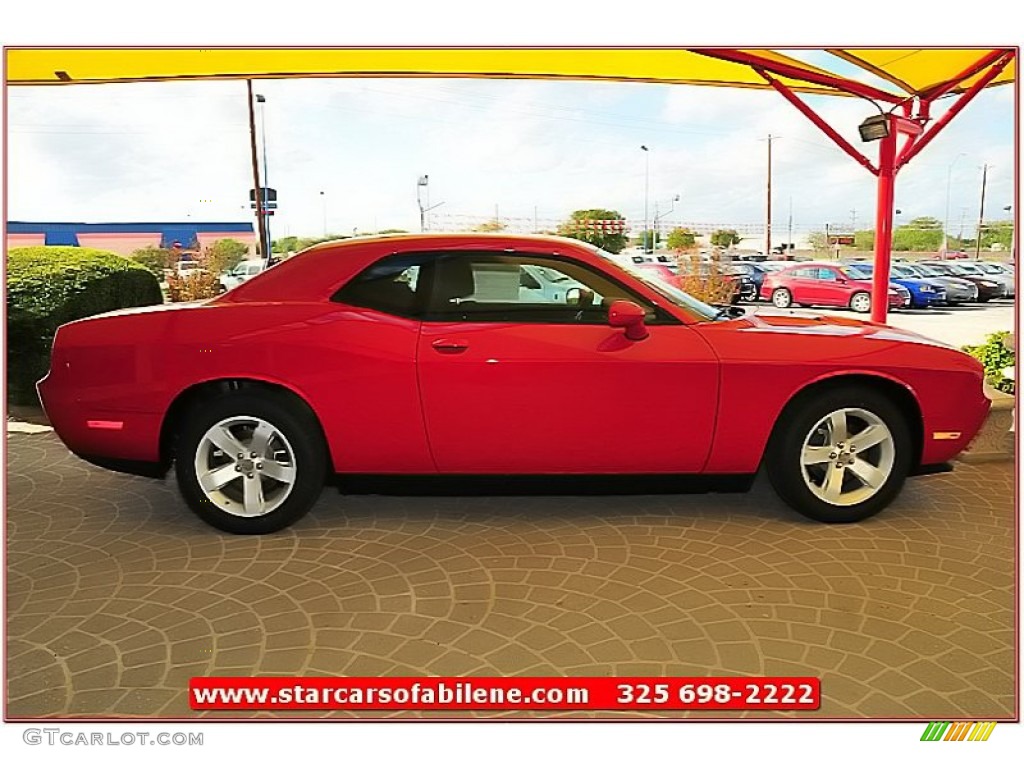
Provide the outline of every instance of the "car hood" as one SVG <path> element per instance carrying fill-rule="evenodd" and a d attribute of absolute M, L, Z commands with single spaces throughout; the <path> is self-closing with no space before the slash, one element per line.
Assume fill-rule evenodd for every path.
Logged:
<path fill-rule="evenodd" d="M 856 336 L 882 341 L 895 341 L 956 349 L 953 346 L 913 332 L 873 322 L 844 317 L 819 314 L 793 313 L 782 310 L 760 309 L 733 321 L 741 332 L 756 333 L 842 337 Z"/>

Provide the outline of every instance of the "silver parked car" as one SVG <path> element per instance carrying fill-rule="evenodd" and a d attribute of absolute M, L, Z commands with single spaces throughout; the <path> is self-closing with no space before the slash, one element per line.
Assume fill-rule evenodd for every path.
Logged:
<path fill-rule="evenodd" d="M 229 271 L 220 275 L 220 284 L 224 290 L 229 290 L 255 276 L 264 270 L 265 266 L 264 260 L 260 259 L 250 259 L 242 261 Z"/>
<path fill-rule="evenodd" d="M 992 279 L 1000 280 L 1006 287 L 1007 291 L 1006 295 L 1009 297 L 1015 297 L 1015 275 L 1012 269 L 1001 263 L 997 262 L 974 262 L 986 275 Z"/>
<path fill-rule="evenodd" d="M 945 275 L 928 265 L 901 263 L 892 265 L 893 273 L 912 278 L 926 279 L 943 287 L 946 293 L 945 303 L 950 306 L 966 302 L 976 301 L 978 297 L 978 287 L 970 281 Z"/>

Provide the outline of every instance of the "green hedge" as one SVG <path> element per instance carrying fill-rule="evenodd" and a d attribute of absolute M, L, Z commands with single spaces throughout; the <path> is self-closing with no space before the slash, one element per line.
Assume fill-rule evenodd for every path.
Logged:
<path fill-rule="evenodd" d="M 984 344 L 976 346 L 967 346 L 963 348 L 966 352 L 976 358 L 983 364 L 987 381 L 998 390 L 1011 394 L 1015 394 L 1015 381 L 1004 377 L 1003 373 L 1005 369 L 1014 367 L 1015 358 L 1009 332 L 1004 331 L 993 333 L 988 335 Z"/>
<path fill-rule="evenodd" d="M 15 403 L 30 403 L 36 400 L 34 385 L 48 371 L 51 346 L 56 329 L 64 323 L 121 308 L 158 304 L 163 302 L 158 280 L 149 270 L 130 260 L 106 251 L 74 247 L 36 246 L 10 249 L 7 256 L 8 399 Z"/>

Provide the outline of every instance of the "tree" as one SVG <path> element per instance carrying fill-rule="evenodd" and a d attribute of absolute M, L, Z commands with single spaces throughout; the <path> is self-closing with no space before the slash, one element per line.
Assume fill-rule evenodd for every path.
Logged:
<path fill-rule="evenodd" d="M 624 229 L 624 217 L 617 211 L 606 209 L 585 209 L 574 211 L 569 219 L 558 227 L 558 234 L 587 242 L 611 253 L 620 253 L 628 241 L 627 237 L 624 232 L 610 225 L 596 222 L 621 222 Z"/>
<path fill-rule="evenodd" d="M 728 229 L 721 229 L 713 232 L 710 239 L 712 245 L 720 247 L 726 248 L 739 243 L 741 238 L 736 230 Z"/>
<path fill-rule="evenodd" d="M 503 231 L 507 228 L 505 224 L 496 219 L 485 222 L 475 227 L 473 231 L 478 232 L 499 232 Z"/>
<path fill-rule="evenodd" d="M 156 247 L 147 247 L 133 251 L 130 258 L 151 271 L 160 281 L 164 280 L 165 271 L 174 267 L 177 256 L 172 250 Z"/>
<path fill-rule="evenodd" d="M 981 244 L 983 249 L 991 249 L 992 246 L 1002 246 L 999 250 L 1008 250 L 1013 240 L 1013 221 L 996 221 L 984 224 L 982 229 Z"/>
<path fill-rule="evenodd" d="M 686 228 L 678 227 L 670 231 L 666 240 L 667 247 L 672 250 L 683 250 L 694 247 L 696 241 L 696 233 Z"/>
<path fill-rule="evenodd" d="M 245 244 L 232 239 L 221 239 L 216 241 L 204 250 L 203 255 L 204 266 L 209 271 L 218 275 L 231 269 L 248 256 L 249 250 Z"/>
<path fill-rule="evenodd" d="M 660 233 L 654 230 L 642 230 L 636 240 L 636 244 L 639 246 L 644 247 L 649 251 L 653 251 L 661 241 L 661 237 Z"/>
<path fill-rule="evenodd" d="M 272 241 L 272 252 L 283 253 L 293 252 L 297 250 L 296 246 L 299 240 L 299 238 L 295 236 L 288 236 Z"/>
<path fill-rule="evenodd" d="M 816 252 L 828 251 L 828 245 L 825 233 L 820 231 L 809 232 L 807 238 L 811 248 Z"/>
<path fill-rule="evenodd" d="M 893 233 L 893 250 L 900 251 L 936 251 L 941 245 L 943 237 L 942 222 L 932 217 L 918 217 L 903 225 L 896 227 Z"/>
<path fill-rule="evenodd" d="M 875 237 L 874 230 L 862 230 L 854 232 L 854 249 L 870 251 L 874 249 Z"/>

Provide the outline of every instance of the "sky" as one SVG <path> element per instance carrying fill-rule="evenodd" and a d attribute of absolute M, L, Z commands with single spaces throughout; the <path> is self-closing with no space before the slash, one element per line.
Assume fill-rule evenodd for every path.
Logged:
<path fill-rule="evenodd" d="M 637 231 L 658 210 L 665 225 L 712 224 L 759 232 L 764 223 L 768 133 L 773 137 L 773 228 L 785 232 L 791 210 L 794 231 L 871 228 L 874 216 L 875 180 L 776 92 L 638 83 L 444 79 L 306 79 L 257 81 L 255 90 L 267 98 L 256 120 L 265 123 L 269 185 L 279 190 L 279 209 L 272 222 L 272 234 L 306 236 L 394 228 L 418 230 L 417 179 L 428 174 L 432 228 L 466 227 L 497 216 L 513 229 L 552 229 L 575 209 L 600 207 L 621 211 Z M 252 185 L 245 88 L 242 82 L 180 82 L 8 89 L 8 219 L 22 221 L 251 221 L 247 194 Z M 983 163 L 989 164 L 985 219 L 1006 218 L 1013 191 L 1014 89 L 1006 86 L 985 91 L 899 175 L 897 185 L 898 224 L 923 215 L 945 220 L 948 202 L 950 233 L 972 232 L 978 220 Z M 855 128 L 875 108 L 859 98 L 808 97 L 808 102 L 874 161 L 878 146 L 862 144 Z M 798 55 L 847 75 L 854 68 L 822 52 Z"/>

